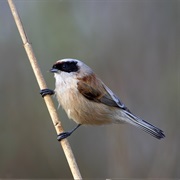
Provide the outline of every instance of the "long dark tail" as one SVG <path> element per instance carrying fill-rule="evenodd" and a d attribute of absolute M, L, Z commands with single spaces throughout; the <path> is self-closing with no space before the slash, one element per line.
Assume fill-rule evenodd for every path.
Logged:
<path fill-rule="evenodd" d="M 135 126 L 140 128 L 144 131 L 148 133 L 154 137 L 158 139 L 164 138 L 165 136 L 162 130 L 158 128 L 143 120 L 139 118 L 134 115 L 129 111 L 124 111 L 125 113 L 131 121 L 131 124 L 135 125 Z"/>

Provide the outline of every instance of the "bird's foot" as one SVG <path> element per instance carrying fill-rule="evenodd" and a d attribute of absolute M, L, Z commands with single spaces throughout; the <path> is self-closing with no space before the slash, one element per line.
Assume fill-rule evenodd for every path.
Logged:
<path fill-rule="evenodd" d="M 64 133 L 60 133 L 57 137 L 57 140 L 60 141 L 63 139 L 67 138 L 68 137 L 73 133 L 70 132 L 62 132 Z"/>
<path fill-rule="evenodd" d="M 40 93 L 42 97 L 46 96 L 47 95 L 53 95 L 55 93 L 54 90 L 48 89 L 44 89 L 40 90 Z"/>
<path fill-rule="evenodd" d="M 57 136 L 57 140 L 60 141 L 63 139 L 64 139 L 70 136 L 75 130 L 81 126 L 81 124 L 78 124 L 77 126 L 70 131 L 65 132 L 61 133 Z"/>

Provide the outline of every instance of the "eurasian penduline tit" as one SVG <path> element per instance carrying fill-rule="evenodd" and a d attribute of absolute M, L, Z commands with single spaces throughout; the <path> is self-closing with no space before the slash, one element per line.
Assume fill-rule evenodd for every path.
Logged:
<path fill-rule="evenodd" d="M 50 95 L 55 94 L 59 103 L 65 111 L 70 119 L 73 119 L 78 125 L 72 130 L 68 132 L 64 132 L 58 135 L 58 139 L 59 141 L 71 135 L 79 126 L 84 124 L 89 125 L 97 125 L 117 123 L 118 124 L 125 123 L 130 124 L 143 130 L 158 139 L 164 138 L 165 136 L 162 130 L 141 119 L 130 112 L 130 111 L 119 99 L 97 76 L 92 70 L 92 69 L 82 62 L 78 60 L 74 59 L 63 59 L 59 60 L 55 63 L 50 71 L 53 73 L 56 81 L 55 84 L 55 90 L 45 89 L 41 90 L 42 97 L 48 94 Z"/>

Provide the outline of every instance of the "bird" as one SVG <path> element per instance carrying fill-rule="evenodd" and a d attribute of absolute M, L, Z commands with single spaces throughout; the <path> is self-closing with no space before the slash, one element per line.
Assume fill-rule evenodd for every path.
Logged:
<path fill-rule="evenodd" d="M 48 89 L 44 89 L 40 90 L 40 93 L 43 97 L 47 95 L 51 95 L 55 94 L 60 106 L 64 109 L 69 119 L 73 120 L 78 124 L 75 128 L 70 131 L 65 132 L 58 134 L 58 141 L 68 137 L 77 129 L 82 125 L 91 125 L 116 124 L 130 124 L 141 129 L 156 138 L 161 139 L 165 137 L 164 132 L 160 129 L 144 120 L 133 114 L 121 101 L 102 81 L 93 71 L 91 68 L 81 61 L 76 59 L 67 58 L 59 60 L 54 64 L 50 70 L 50 72 L 54 73 L 55 83 L 55 90 Z"/>

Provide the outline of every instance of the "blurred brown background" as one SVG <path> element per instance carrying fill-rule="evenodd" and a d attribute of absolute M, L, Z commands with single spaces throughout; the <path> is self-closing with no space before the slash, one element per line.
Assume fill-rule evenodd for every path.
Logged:
<path fill-rule="evenodd" d="M 180 157 L 179 153 L 180 145 L 180 58 L 179 54 L 180 44 L 180 0 L 153 0 L 145 1 L 141 0 L 113 1 L 77 1 L 56 0 L 52 1 L 34 0 L 24 1 L 16 0 L 15 2 L 29 39 L 32 45 L 42 72 L 49 88 L 54 88 L 54 77 L 48 71 L 56 60 L 64 58 L 74 58 L 82 60 L 91 67 L 101 78 L 120 98 L 131 110 L 135 114 L 164 130 L 166 135 L 165 139 L 159 141 L 142 131 L 127 125 L 113 125 L 97 127 L 82 127 L 69 138 L 73 150 L 83 177 L 88 178 L 180 178 Z M 72 178 L 71 174 L 62 149 L 56 139 L 56 134 L 43 100 L 39 94 L 39 88 L 26 55 L 18 32 L 6 1 L 1 0 L 0 5 L 0 122 L 0 178 Z M 64 129 L 69 130 L 75 125 L 60 108 L 58 112 L 63 122 Z M 53 102 L 58 106 L 55 97 Z"/>

